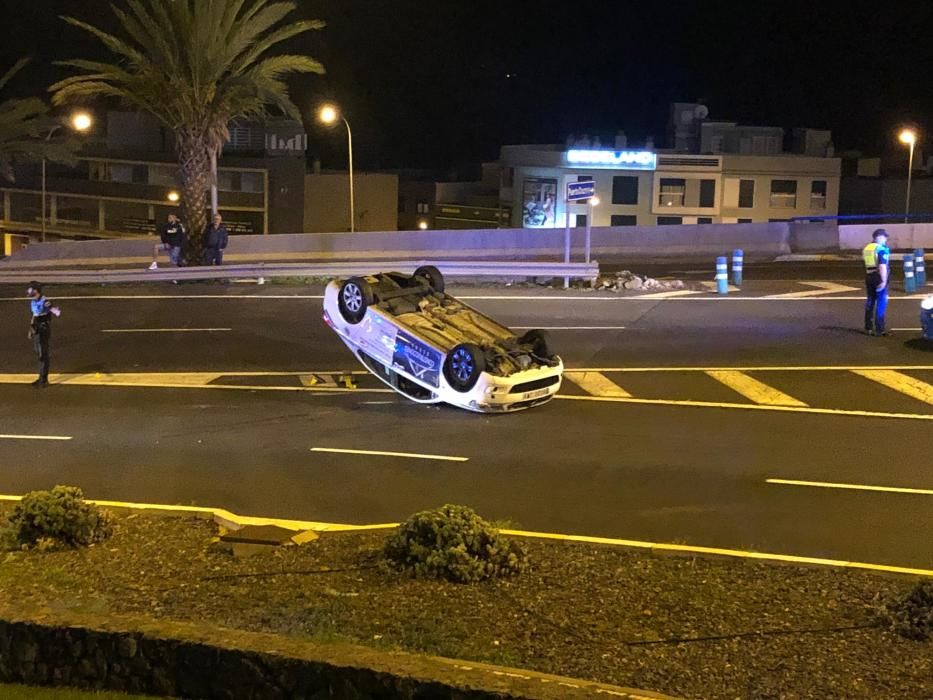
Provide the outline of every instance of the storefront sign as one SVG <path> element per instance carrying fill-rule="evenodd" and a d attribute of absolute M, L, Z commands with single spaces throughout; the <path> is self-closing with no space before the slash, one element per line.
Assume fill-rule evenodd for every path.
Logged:
<path fill-rule="evenodd" d="M 569 165 L 584 166 L 595 168 L 608 168 L 638 170 L 655 170 L 657 165 L 657 155 L 650 151 L 617 151 L 598 149 L 573 149 L 566 152 L 566 160 Z"/>

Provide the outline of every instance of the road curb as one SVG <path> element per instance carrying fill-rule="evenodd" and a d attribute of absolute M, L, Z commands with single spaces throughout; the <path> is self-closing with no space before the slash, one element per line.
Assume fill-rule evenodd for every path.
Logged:
<path fill-rule="evenodd" d="M 516 537 L 603 545 L 647 551 L 653 554 L 742 559 L 772 563 L 869 571 L 900 576 L 933 578 L 933 569 L 925 569 L 815 557 L 670 543 L 664 543 L 591 536 L 506 529 L 501 529 L 502 534 Z M 90 502 L 104 508 L 182 517 L 195 517 L 210 520 L 230 530 L 236 530 L 248 526 L 272 525 L 296 532 L 293 542 L 306 532 L 327 533 L 354 532 L 393 529 L 399 523 L 386 523 L 358 525 L 239 515 L 225 509 L 207 507 L 140 503 L 86 499 Z M 21 496 L 0 494 L 0 511 L 4 503 L 15 503 L 21 500 Z"/>

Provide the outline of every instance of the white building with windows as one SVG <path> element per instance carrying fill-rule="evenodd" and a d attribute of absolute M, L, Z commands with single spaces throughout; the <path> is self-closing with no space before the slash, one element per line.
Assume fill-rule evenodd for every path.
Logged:
<path fill-rule="evenodd" d="M 755 223 L 837 215 L 838 209 L 841 160 L 834 157 L 828 131 L 798 130 L 793 133 L 793 152 L 782 151 L 783 130 L 770 127 L 745 127 L 726 122 L 707 122 L 699 105 L 673 105 L 672 118 L 681 128 L 672 130 L 672 142 L 681 148 L 666 150 L 623 150 L 569 147 L 564 145 L 532 145 L 506 146 L 501 149 L 502 186 L 499 192 L 502 206 L 511 208 L 513 227 L 560 227 L 585 225 L 590 215 L 594 226 L 638 226 L 717 223 Z M 565 201 L 568 182 L 593 181 L 599 206 Z M 683 115 L 688 110 L 696 123 L 684 125 Z M 685 152 L 689 147 L 702 152 Z"/>

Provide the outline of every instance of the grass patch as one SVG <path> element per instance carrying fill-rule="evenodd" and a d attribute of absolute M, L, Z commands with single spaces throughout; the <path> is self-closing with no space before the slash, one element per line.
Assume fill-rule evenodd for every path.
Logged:
<path fill-rule="evenodd" d="M 115 519 L 112 539 L 85 549 L 0 554 L 0 576 L 5 600 L 25 614 L 48 609 L 69 609 L 132 614 L 278 634 L 320 641 L 339 641 L 496 663 L 661 692 L 684 698 L 933 698 L 933 642 L 907 640 L 878 621 L 878 601 L 904 599 L 916 581 L 857 571 L 777 565 L 754 561 L 652 555 L 627 549 L 579 543 L 522 540 L 528 564 L 518 575 L 470 584 L 415 578 L 379 565 L 388 532 L 330 533 L 303 547 L 282 548 L 246 559 L 236 559 L 211 544 L 217 526 L 201 520 L 134 515 Z"/>

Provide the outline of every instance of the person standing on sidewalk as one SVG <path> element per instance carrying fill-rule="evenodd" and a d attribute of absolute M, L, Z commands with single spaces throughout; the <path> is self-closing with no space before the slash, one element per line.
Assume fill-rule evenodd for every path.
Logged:
<path fill-rule="evenodd" d="M 27 296 L 30 301 L 31 320 L 29 333 L 27 337 L 33 341 L 33 346 L 38 362 L 38 378 L 32 385 L 37 388 L 47 388 L 50 366 L 50 353 L 51 323 L 52 317 L 60 316 L 60 310 L 52 305 L 51 301 L 42 294 L 42 284 L 32 281 L 27 290 Z"/>
<path fill-rule="evenodd" d="M 160 227 L 160 243 L 155 245 L 152 264 L 148 268 L 152 270 L 158 270 L 157 256 L 160 251 L 167 251 L 172 264 L 177 267 L 182 264 L 182 252 L 185 241 L 186 231 L 183 224 L 174 213 L 168 215 L 167 223 Z"/>
<path fill-rule="evenodd" d="M 205 230 L 203 239 L 204 250 L 203 265 L 222 265 L 223 259 L 223 252 L 227 246 L 228 242 L 228 232 L 219 213 L 214 213 L 211 222 Z"/>
<path fill-rule="evenodd" d="M 887 245 L 888 235 L 884 229 L 876 229 L 873 234 L 873 242 L 867 245 L 862 251 L 866 274 L 865 332 L 873 336 L 886 336 L 885 317 L 888 300 L 888 287 L 890 250 Z"/>

